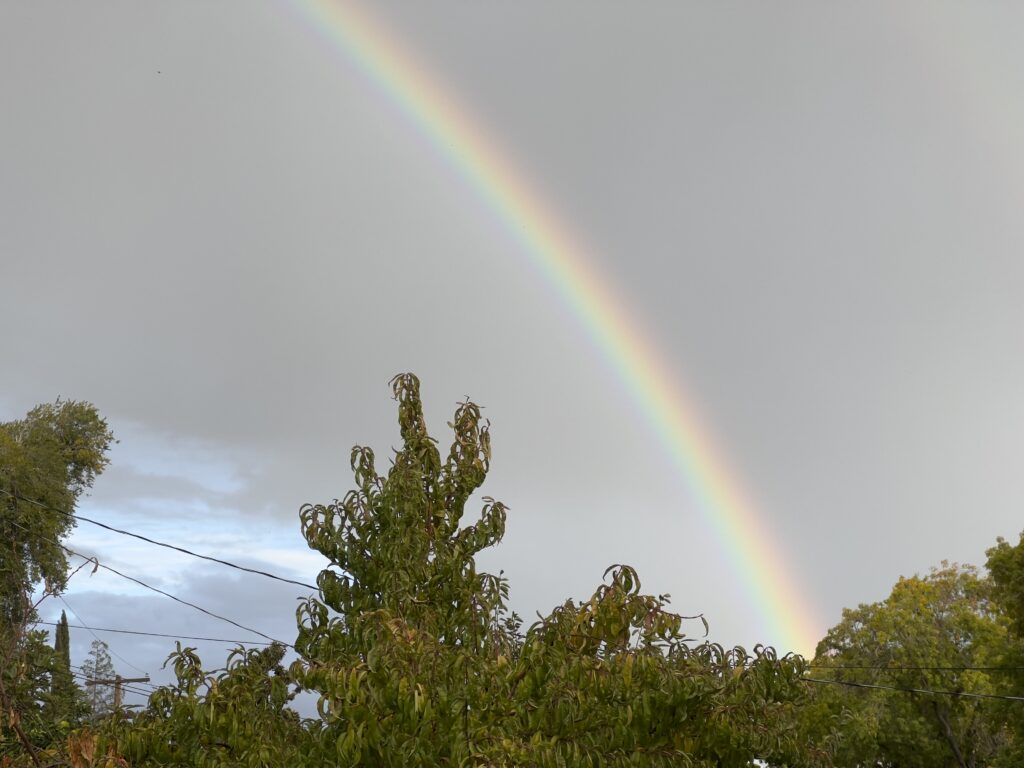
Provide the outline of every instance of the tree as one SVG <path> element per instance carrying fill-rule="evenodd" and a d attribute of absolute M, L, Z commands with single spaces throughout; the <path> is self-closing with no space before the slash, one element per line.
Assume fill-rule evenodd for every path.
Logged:
<path fill-rule="evenodd" d="M 132 766 L 189 766 L 200 765 L 303 766 L 302 757 L 311 740 L 297 713 L 286 706 L 295 696 L 294 680 L 281 664 L 286 648 L 278 643 L 257 651 L 238 648 L 231 652 L 223 669 L 205 672 L 194 648 L 181 648 L 180 643 L 168 659 L 175 673 L 176 683 L 157 690 L 150 698 L 148 707 L 131 721 L 116 716 L 106 721 L 101 750 L 126 756 Z"/>
<path fill-rule="evenodd" d="M 48 645 L 46 633 L 38 630 L 26 630 L 21 637 L 18 652 L 6 666 L 0 667 L 0 688 L 8 705 L 0 713 L 0 766 L 5 756 L 23 755 L 50 743 L 58 734 L 53 719 L 47 711 L 50 693 L 51 673 L 54 662 L 53 649 Z"/>
<path fill-rule="evenodd" d="M 32 611 L 29 600 L 34 585 L 44 581 L 49 592 L 58 592 L 63 588 L 68 570 L 67 557 L 59 542 L 74 528 L 74 519 L 68 516 L 81 494 L 90 487 L 108 463 L 107 453 L 113 438 L 106 423 L 90 403 L 59 400 L 55 403 L 37 406 L 24 419 L 0 424 L 0 539 L 3 555 L 0 565 L 0 619 L 6 627 L 23 626 Z"/>
<path fill-rule="evenodd" d="M 91 645 L 89 653 L 81 668 L 87 681 L 86 690 L 86 700 L 93 718 L 110 715 L 114 708 L 114 687 L 108 684 L 101 684 L 94 681 L 108 681 L 114 679 L 116 673 L 106 643 L 100 640 L 94 640 Z"/>
<path fill-rule="evenodd" d="M 1016 546 L 1011 545 L 1000 536 L 995 546 L 987 550 L 987 567 L 991 575 L 993 586 L 993 597 L 1006 613 L 1014 636 L 1019 639 L 1024 638 L 1024 532 Z"/>
<path fill-rule="evenodd" d="M 304 505 L 299 514 L 305 540 L 332 562 L 318 577 L 319 594 L 300 603 L 295 648 L 300 657 L 286 672 L 272 667 L 279 656 L 242 655 L 221 674 L 205 673 L 191 648 L 171 654 L 178 683 L 152 695 L 148 709 L 130 724 L 113 718 L 96 749 L 114 751 L 134 766 L 322 766 L 749 766 L 757 759 L 780 765 L 816 759 L 796 732 L 795 710 L 804 695 L 802 658 L 779 659 L 769 647 L 749 653 L 692 640 L 682 632 L 687 618 L 668 610 L 668 596 L 644 595 L 636 570 L 626 565 L 611 566 L 592 598 L 567 601 L 525 630 L 507 606 L 509 585 L 503 576 L 478 572 L 474 556 L 502 539 L 508 510 L 503 503 L 484 496 L 479 518 L 465 523 L 466 506 L 485 480 L 491 459 L 489 426 L 473 402 L 459 403 L 452 421 L 454 444 L 443 459 L 425 426 L 417 378 L 407 373 L 392 380 L 402 442 L 386 474 L 378 474 L 372 449 L 357 446 L 350 456 L 356 487 L 338 502 Z M 285 708 L 287 688 L 294 685 L 319 695 L 319 718 L 301 723 Z"/>
<path fill-rule="evenodd" d="M 1007 692 L 1019 695 L 1024 689 L 1024 532 L 1016 545 L 1011 545 L 1001 537 L 997 539 L 996 545 L 987 551 L 987 563 L 992 586 L 992 599 L 1004 614 L 1009 625 L 1008 637 L 996 657 L 1002 669 L 995 673 Z M 1018 701 L 1004 702 L 999 708 L 1016 737 L 1001 757 L 999 765 L 1016 766 L 1024 764 L 1024 714 Z"/>
<path fill-rule="evenodd" d="M 42 582 L 45 596 L 62 592 L 67 578 L 67 559 L 61 543 L 75 524 L 69 515 L 81 494 L 89 488 L 108 463 L 107 452 L 113 439 L 108 426 L 92 405 L 82 402 L 60 401 L 35 407 L 22 420 L 0 423 L 0 706 L 9 715 L 0 721 L 0 744 L 15 739 L 31 755 L 43 740 L 52 736 L 47 729 L 27 729 L 22 725 L 40 720 L 42 707 L 51 694 L 50 665 L 53 651 L 46 646 L 44 634 L 29 629 L 36 616 L 32 593 Z"/>
<path fill-rule="evenodd" d="M 1007 640 L 1007 623 L 990 599 L 990 585 L 974 568 L 945 563 L 924 577 L 901 578 L 885 601 L 843 611 L 843 618 L 819 644 L 812 667 L 816 677 L 847 683 L 878 684 L 895 688 L 982 693 L 1000 692 L 999 681 L 991 667 L 997 665 Z M 823 684 L 802 714 L 805 729 L 819 742 L 834 739 L 837 763 L 850 766 L 890 766 L 903 768 L 948 766 L 971 767 L 988 765 L 1009 747 L 1010 737 L 1000 710 L 992 701 L 938 694 L 921 694 Z"/>
<path fill-rule="evenodd" d="M 61 617 L 56 627 L 54 651 L 57 662 L 55 666 L 54 679 L 51 685 L 55 691 L 63 681 L 58 679 L 59 676 L 63 677 L 66 672 L 66 678 L 70 681 L 70 635 L 66 612 L 62 610 Z M 57 670 L 59 665 L 59 674 Z"/>
<path fill-rule="evenodd" d="M 508 584 L 504 578 L 476 571 L 475 554 L 502 541 L 508 511 L 503 503 L 484 496 L 479 520 L 463 526 L 467 502 L 485 480 L 491 457 L 489 425 L 473 402 L 460 403 L 450 424 L 455 440 L 444 460 L 426 429 L 416 376 L 407 373 L 392 380 L 402 442 L 386 475 L 377 474 L 372 449 L 355 447 L 350 458 L 357 487 L 337 502 L 304 506 L 300 513 L 305 539 L 333 563 L 317 578 L 321 594 L 300 606 L 297 650 L 311 663 L 296 666 L 295 676 L 304 687 L 319 692 L 323 725 L 315 735 L 320 759 L 358 765 L 667 765 L 674 764 L 739 765 L 787 754 L 787 721 L 801 692 L 799 660 L 779 660 L 769 648 L 752 655 L 707 644 L 692 645 L 682 630 L 684 617 L 667 610 L 668 598 L 641 594 L 638 574 L 629 566 L 611 566 L 607 580 L 588 601 L 565 603 L 520 635 L 518 618 L 507 611 Z"/>
<path fill-rule="evenodd" d="M 64 723 L 68 726 L 77 720 L 82 713 L 83 696 L 82 692 L 75 682 L 72 674 L 70 658 L 70 634 L 66 613 L 62 611 L 60 621 L 56 627 L 54 649 L 50 683 L 50 695 L 47 708 L 50 719 L 59 724 Z"/>

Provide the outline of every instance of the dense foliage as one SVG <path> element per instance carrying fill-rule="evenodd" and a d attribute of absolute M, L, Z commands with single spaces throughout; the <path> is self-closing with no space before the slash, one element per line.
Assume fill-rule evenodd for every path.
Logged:
<path fill-rule="evenodd" d="M 26 752 L 33 756 L 37 747 L 63 735 L 81 714 L 80 701 L 67 664 L 67 635 L 62 635 L 57 653 L 48 646 L 45 633 L 30 629 L 37 615 L 31 596 L 41 584 L 44 597 L 61 593 L 68 577 L 68 561 L 61 542 L 75 525 L 69 514 L 78 499 L 108 464 L 107 452 L 113 439 L 108 426 L 91 404 L 71 400 L 37 406 L 23 419 L 0 424 L 0 756 Z"/>
<path fill-rule="evenodd" d="M 993 655 L 1001 668 L 993 672 L 1003 691 L 1018 695 L 1024 695 L 1024 532 L 1017 545 L 1012 545 L 1000 538 L 995 546 L 988 550 L 987 566 L 991 576 L 991 589 L 993 600 L 1001 609 L 1009 626 L 1008 637 Z M 1000 717 L 1008 726 L 1009 733 L 1013 736 L 1000 755 L 997 764 L 1001 766 L 1024 766 L 1024 701 L 1003 701 L 993 708 L 993 716 Z"/>
<path fill-rule="evenodd" d="M 842 621 L 819 643 L 812 670 L 817 678 L 846 682 L 849 686 L 823 686 L 802 713 L 806 725 L 819 739 L 835 728 L 837 761 L 841 766 L 988 766 L 1005 748 L 1011 737 L 992 700 L 954 695 L 961 692 L 993 694 L 1002 690 L 994 670 L 1007 643 L 1007 624 L 991 601 L 988 582 L 972 568 L 945 564 L 924 577 L 901 578 L 885 601 L 844 611 Z M 950 692 L 946 694 L 910 694 L 907 689 Z M 880 685 L 888 688 L 864 688 L 857 685 Z"/>
<path fill-rule="evenodd" d="M 97 754 L 117 754 L 136 766 L 320 765 L 427 766 L 591 766 L 640 765 L 745 766 L 756 758 L 784 764 L 790 755 L 805 754 L 795 727 L 795 707 L 803 694 L 801 659 L 778 659 L 770 648 L 748 652 L 692 641 L 682 633 L 683 617 L 668 610 L 666 596 L 643 595 L 637 573 L 629 566 L 612 566 L 594 595 L 581 603 L 569 600 L 526 630 L 507 608 L 508 584 L 502 576 L 478 572 L 474 556 L 502 540 L 508 508 L 485 496 L 478 520 L 464 523 L 467 503 L 486 478 L 491 456 L 488 426 L 475 403 L 461 402 L 453 418 L 454 443 L 444 457 L 426 430 L 416 377 L 404 374 L 393 381 L 402 440 L 387 472 L 379 475 L 371 449 L 354 448 L 351 463 L 357 486 L 339 501 L 303 506 L 300 515 L 305 539 L 333 563 L 318 576 L 319 594 L 304 601 L 298 612 L 297 660 L 287 670 L 280 667 L 282 648 L 237 654 L 225 670 L 207 675 L 191 649 L 181 649 L 172 656 L 178 683 L 152 696 L 148 709 L 132 722 L 114 719 L 100 740 Z M 296 687 L 319 694 L 319 717 L 301 723 L 285 706 Z"/>
<path fill-rule="evenodd" d="M 107 453 L 113 438 L 106 423 L 91 404 L 73 401 L 59 401 L 35 407 L 24 419 L 0 424 L 0 551 L 4 552 L 0 566 L 0 615 L 8 626 L 22 625 L 31 609 L 28 601 L 35 585 L 42 581 L 51 593 L 61 591 L 68 573 L 68 561 L 60 542 L 74 526 L 74 519 L 60 512 L 72 511 L 77 500 L 108 464 Z"/>
<path fill-rule="evenodd" d="M 392 380 L 402 442 L 383 473 L 371 448 L 356 447 L 350 455 L 355 487 L 339 500 L 302 506 L 299 516 L 304 539 L 331 562 L 318 576 L 318 593 L 300 601 L 294 645 L 232 651 L 223 668 L 207 671 L 193 649 L 179 646 L 169 657 L 176 683 L 157 690 L 136 716 L 110 710 L 108 701 L 83 708 L 83 695 L 71 679 L 66 618 L 55 631 L 55 648 L 26 624 L 3 675 L 7 695 L 0 766 L 44 765 L 95 768 L 194 766 L 670 766 L 812 768 L 828 765 L 881 768 L 1014 766 L 1024 764 L 1024 703 L 1005 696 L 1024 690 L 1024 545 L 999 541 L 988 553 L 987 573 L 946 563 L 926 575 L 900 579 L 886 600 L 849 609 L 819 644 L 815 659 L 778 658 L 772 648 L 728 649 L 686 636 L 683 628 L 703 620 L 672 612 L 666 595 L 645 595 L 635 568 L 612 564 L 592 596 L 563 603 L 528 627 L 508 607 L 509 585 L 503 576 L 477 571 L 476 556 L 502 541 L 509 509 L 485 495 L 478 514 L 466 514 L 488 473 L 491 457 L 489 425 L 473 402 L 460 402 L 450 423 L 455 439 L 444 455 L 426 429 L 417 379 L 408 373 Z M 58 550 L 35 549 L 21 536 L 11 549 L 21 559 L 7 588 L 7 606 L 23 606 L 13 618 L 25 624 L 25 585 L 43 576 L 58 590 L 67 568 Z M 104 465 L 106 426 L 96 417 L 99 453 L 91 453 L 92 473 L 78 474 L 86 485 Z M 317 696 L 318 716 L 303 721 L 289 705 L 303 691 Z M 60 481 L 77 497 L 71 469 L 43 463 L 63 480 L 39 486 L 59 495 Z M 42 516 L 36 527 L 59 542 L 70 521 Z M 12 476 L 34 474 L 28 460 L 4 476 L 9 498 Z M 107 666 L 99 647 L 88 669 L 95 678 Z M 9 502 L 0 526 L 25 510 Z M 24 738 L 9 735 L 17 721 Z"/>

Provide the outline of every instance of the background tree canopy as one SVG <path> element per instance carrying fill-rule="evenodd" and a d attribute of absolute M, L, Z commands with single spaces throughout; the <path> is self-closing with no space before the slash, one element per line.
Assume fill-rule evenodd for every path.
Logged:
<path fill-rule="evenodd" d="M 991 665 L 994 651 L 1005 634 L 1005 624 L 993 615 L 981 580 L 973 569 L 945 565 L 924 577 L 901 579 L 885 601 L 844 611 L 842 622 L 831 629 L 818 646 L 814 669 L 828 679 L 905 688 L 995 692 L 988 672 L 963 668 Z M 812 719 L 819 727 L 830 722 L 841 724 L 840 763 L 856 765 L 942 766 L 952 757 L 961 765 L 986 765 L 999 744 L 998 728 L 993 733 L 985 719 L 978 716 L 987 704 L 978 700 L 949 697 L 914 697 L 895 691 L 833 688 L 819 691 Z"/>

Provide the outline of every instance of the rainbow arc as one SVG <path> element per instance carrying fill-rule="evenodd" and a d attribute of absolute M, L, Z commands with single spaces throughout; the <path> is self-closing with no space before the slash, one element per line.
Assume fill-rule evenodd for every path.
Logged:
<path fill-rule="evenodd" d="M 369 79 L 458 172 L 519 243 L 524 254 L 553 285 L 611 363 L 685 479 L 775 645 L 782 652 L 812 653 L 820 628 L 785 565 L 786 558 L 721 458 L 682 389 L 660 362 L 660 358 L 587 254 L 558 222 L 536 192 L 531 189 L 452 96 L 409 57 L 400 44 L 355 6 L 335 0 L 293 0 L 295 6 L 332 45 Z"/>

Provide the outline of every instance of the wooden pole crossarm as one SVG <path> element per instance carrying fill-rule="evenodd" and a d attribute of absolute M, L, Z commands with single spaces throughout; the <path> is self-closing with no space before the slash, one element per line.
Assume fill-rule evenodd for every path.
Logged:
<path fill-rule="evenodd" d="M 118 675 L 113 679 L 108 679 L 86 680 L 85 685 L 114 685 L 114 711 L 120 711 L 122 703 L 122 685 L 125 683 L 132 683 L 136 682 L 143 683 L 147 683 L 151 681 L 149 675 L 139 678 L 124 678 Z"/>

